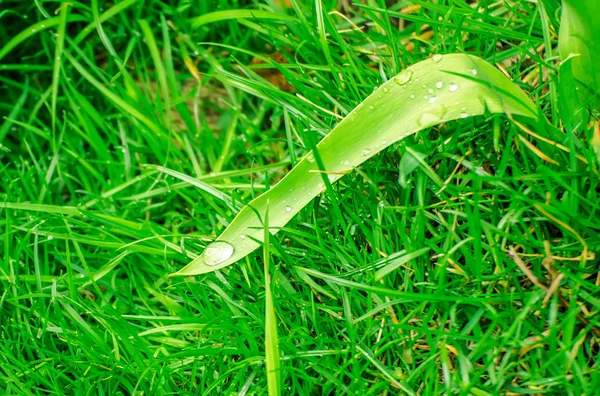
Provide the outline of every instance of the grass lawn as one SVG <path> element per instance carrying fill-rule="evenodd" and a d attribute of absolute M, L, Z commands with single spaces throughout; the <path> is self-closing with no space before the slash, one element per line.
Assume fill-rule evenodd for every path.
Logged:
<path fill-rule="evenodd" d="M 296 395 L 597 395 L 600 388 L 600 199 L 599 157 L 593 142 L 600 129 L 587 112 L 578 117 L 569 105 L 576 98 L 558 81 L 560 1 L 368 0 L 126 0 L 79 2 L 6 0 L 0 3 L 0 235 L 0 394 L 15 395 L 248 395 L 275 394 Z M 406 136 L 354 168 L 334 184 L 329 183 L 266 244 L 233 265 L 200 275 L 171 278 L 219 236 L 243 206 L 277 184 L 313 147 L 379 86 L 409 66 L 448 53 L 470 53 L 494 65 L 531 99 L 541 118 L 526 125 L 509 115 L 488 113 L 435 125 Z M 357 122 L 357 132 L 377 139 L 378 117 Z"/>

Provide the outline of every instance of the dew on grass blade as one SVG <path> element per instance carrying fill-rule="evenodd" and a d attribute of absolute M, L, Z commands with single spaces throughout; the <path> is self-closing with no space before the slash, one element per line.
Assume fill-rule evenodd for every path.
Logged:
<path fill-rule="evenodd" d="M 394 76 L 394 81 L 397 85 L 401 86 L 406 84 L 407 83 L 411 80 L 413 74 L 413 70 L 404 70 L 404 71 L 395 77 Z"/>
<path fill-rule="evenodd" d="M 261 219 L 270 204 L 273 209 L 269 222 L 269 228 L 280 229 L 286 225 L 296 213 L 311 203 L 313 198 L 324 192 L 328 180 L 323 180 L 325 176 L 334 181 L 379 153 L 390 144 L 411 135 L 410 142 L 418 142 L 418 137 L 412 137 L 418 131 L 452 120 L 482 114 L 485 110 L 477 101 L 477 97 L 485 97 L 490 112 L 497 113 L 509 113 L 535 119 L 538 113 L 534 104 L 500 72 L 481 60 L 470 55 L 448 54 L 421 63 L 409 67 L 411 72 L 403 72 L 369 96 L 346 117 L 347 121 L 339 122 L 315 148 L 321 155 L 319 170 L 309 163 L 310 157 L 295 166 L 285 178 L 244 207 L 221 235 L 219 240 L 229 241 L 235 250 L 230 258 L 213 268 L 204 263 L 204 257 L 195 260 L 178 272 L 179 276 L 210 272 L 232 262 L 238 262 L 253 250 L 260 246 L 261 238 L 251 230 L 262 227 Z M 469 70 L 477 69 L 477 78 Z M 250 237 L 256 239 L 258 243 L 250 243 Z M 497 86 L 503 89 L 494 89 L 489 86 Z M 242 233 L 246 234 L 246 238 L 239 238 Z M 482 80 L 485 84 L 475 81 Z"/>
<path fill-rule="evenodd" d="M 443 58 L 444 57 L 440 54 L 437 54 L 433 56 L 432 59 L 433 62 L 436 63 L 440 62 Z"/>
<path fill-rule="evenodd" d="M 233 246 L 227 242 L 223 241 L 217 241 L 212 243 L 207 246 L 204 252 L 204 261 L 206 265 L 210 266 L 214 266 L 219 264 L 225 261 L 230 258 L 233 254 L 234 250 Z"/>

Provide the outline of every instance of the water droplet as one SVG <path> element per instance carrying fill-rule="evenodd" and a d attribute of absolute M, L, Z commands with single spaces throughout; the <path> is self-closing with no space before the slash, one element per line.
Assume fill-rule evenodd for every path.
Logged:
<path fill-rule="evenodd" d="M 342 164 L 346 166 L 350 166 L 349 167 L 351 166 L 351 162 L 347 160 L 344 160 Z"/>
<path fill-rule="evenodd" d="M 247 235 L 244 234 L 240 235 L 241 240 L 242 239 L 245 239 L 247 237 L 245 236 Z"/>
<path fill-rule="evenodd" d="M 394 81 L 396 84 L 401 86 L 406 84 L 407 83 L 411 80 L 413 74 L 413 70 L 404 70 L 404 71 L 395 77 L 394 76 Z"/>
<path fill-rule="evenodd" d="M 477 69 L 469 69 L 468 72 L 472 74 L 474 76 L 478 75 L 477 74 Z"/>
<path fill-rule="evenodd" d="M 436 63 L 440 62 L 443 58 L 444 57 L 440 54 L 437 54 L 433 56 L 432 59 L 433 62 Z"/>
<path fill-rule="evenodd" d="M 439 82 L 436 82 L 435 86 L 437 89 L 441 89 L 443 86 L 443 82 L 441 81 L 437 81 Z"/>
<path fill-rule="evenodd" d="M 52 240 L 53 238 L 53 236 L 52 235 L 48 235 L 47 238 L 47 240 Z"/>
<path fill-rule="evenodd" d="M 433 89 L 428 89 L 428 93 L 431 94 L 434 92 Z"/>
<path fill-rule="evenodd" d="M 415 97 L 414 93 L 413 95 L 412 93 L 410 96 L 411 99 L 414 99 Z"/>
<path fill-rule="evenodd" d="M 368 156 L 371 152 L 372 151 L 368 149 L 364 149 L 362 154 L 364 155 L 362 156 Z"/>
<path fill-rule="evenodd" d="M 454 92 L 458 90 L 459 86 L 455 84 L 450 84 L 448 89 L 450 93 L 451 92 Z"/>
<path fill-rule="evenodd" d="M 383 87 L 383 92 L 386 93 L 389 91 L 389 88 L 385 87 Z"/>
<path fill-rule="evenodd" d="M 208 245 L 205 250 L 203 255 L 204 257 L 204 263 L 209 266 L 217 265 L 225 261 L 230 258 L 233 254 L 234 250 L 233 246 L 227 242 L 221 241 L 217 241 Z"/>
<path fill-rule="evenodd" d="M 313 155 L 311 154 L 310 153 L 307 157 L 307 161 L 311 163 L 313 163 L 315 160 Z"/>
<path fill-rule="evenodd" d="M 330 183 L 333 183 L 337 178 L 337 176 L 332 174 L 330 174 L 329 176 L 328 174 L 328 179 Z"/>
<path fill-rule="evenodd" d="M 387 140 L 383 140 L 382 143 L 383 146 L 387 145 L 388 141 Z"/>
<path fill-rule="evenodd" d="M 430 98 L 428 102 L 428 103 L 432 104 L 436 102 L 437 98 L 438 97 L 434 96 Z"/>
<path fill-rule="evenodd" d="M 470 116 L 466 113 L 461 113 L 460 116 L 460 118 L 466 118 Z"/>
<path fill-rule="evenodd" d="M 291 212 L 292 211 L 292 207 L 289 205 L 288 204 L 285 208 L 286 213 L 287 212 Z"/>
<path fill-rule="evenodd" d="M 374 108 L 374 106 L 370 105 L 369 108 L 371 110 L 375 109 Z"/>

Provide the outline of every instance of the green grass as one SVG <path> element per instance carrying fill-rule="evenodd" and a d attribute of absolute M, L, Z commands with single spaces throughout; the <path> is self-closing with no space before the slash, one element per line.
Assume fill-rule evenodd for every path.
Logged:
<path fill-rule="evenodd" d="M 280 9 L 275 0 L 174 2 L 130 1 L 72 3 L 7 1 L 0 6 L 0 164 L 0 394 L 145 394 L 267 394 L 269 382 L 284 394 L 451 394 L 466 395 L 527 394 L 594 395 L 598 388 L 600 327 L 599 238 L 600 184 L 592 122 L 576 123 L 561 107 L 568 100 L 557 78 L 559 1 L 527 2 L 398 1 L 386 8 L 384 2 L 292 1 L 292 8 Z M 502 68 L 553 124 L 525 129 L 506 116 L 489 114 L 436 126 L 401 140 L 320 194 L 261 249 L 223 270 L 193 277 L 168 277 L 198 256 L 248 202 L 273 186 L 311 149 L 378 86 L 407 67 L 438 53 L 471 53 Z M 239 19 L 255 8 L 258 19 Z"/>

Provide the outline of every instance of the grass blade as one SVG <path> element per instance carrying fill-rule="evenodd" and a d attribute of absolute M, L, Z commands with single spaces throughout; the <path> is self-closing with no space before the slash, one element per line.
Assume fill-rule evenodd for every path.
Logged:
<path fill-rule="evenodd" d="M 57 33 L 53 73 L 52 88 L 51 106 L 52 120 L 52 130 L 54 130 L 56 123 L 56 108 L 58 92 L 60 73 L 62 62 L 62 54 L 64 46 L 64 40 L 66 32 L 66 26 L 70 3 L 66 3 L 61 9 L 59 17 L 59 23 Z"/>
<path fill-rule="evenodd" d="M 399 257 L 392 260 L 384 267 L 378 270 L 375 274 L 375 279 L 377 280 L 381 279 L 391 272 L 398 268 L 403 264 L 420 256 L 428 252 L 431 248 L 426 247 Z"/>
<path fill-rule="evenodd" d="M 123 61 L 115 50 L 109 38 L 105 33 L 101 23 L 100 16 L 98 8 L 98 0 L 92 0 L 91 7 L 98 35 L 103 43 L 105 48 L 109 53 L 121 67 L 125 64 Z"/>
<path fill-rule="evenodd" d="M 109 8 L 96 19 L 96 18 L 82 29 L 75 38 L 74 41 L 77 44 L 81 42 L 95 29 L 98 22 L 102 23 L 109 20 L 123 11 L 130 6 L 137 2 L 139 0 L 125 0 L 121 2 L 116 4 Z"/>
<path fill-rule="evenodd" d="M 277 319 L 275 313 L 271 288 L 271 278 L 269 272 L 270 255 L 269 246 L 269 232 L 268 213 L 266 211 L 264 221 L 264 242 L 263 246 L 264 258 L 265 294 L 265 358 L 266 362 L 268 391 L 269 396 L 276 396 L 280 395 L 280 363 L 277 328 Z"/>
<path fill-rule="evenodd" d="M 106 87 L 96 79 L 72 56 L 67 51 L 65 54 L 72 64 L 75 69 L 92 85 L 108 99 L 125 112 L 135 118 L 143 124 L 150 130 L 158 135 L 164 134 L 162 128 L 129 103 Z"/>
<path fill-rule="evenodd" d="M 382 150 L 401 139 L 423 129 L 449 121 L 482 114 L 486 112 L 503 113 L 537 119 L 536 107 L 521 90 L 490 64 L 474 56 L 461 54 L 439 55 L 410 67 L 386 83 L 365 100 L 331 131 L 316 147 L 325 169 L 318 169 L 312 152 L 306 156 L 273 188 L 245 206 L 218 239 L 230 243 L 235 251 L 228 259 L 213 266 L 206 265 L 202 254 L 174 275 L 191 275 L 210 272 L 234 263 L 258 248 L 262 239 L 260 216 L 264 216 L 267 201 L 271 202 L 271 228 L 275 233 L 324 189 L 322 174 L 324 171 L 332 183 Z"/>
<path fill-rule="evenodd" d="M 267 199 L 271 202 L 271 228 L 276 232 L 324 189 L 322 173 L 326 173 L 329 181 L 333 183 L 357 166 L 392 144 L 423 129 L 449 121 L 490 112 L 537 118 L 536 106 L 513 83 L 487 62 L 470 55 L 454 54 L 443 56 L 439 55 L 410 67 L 386 83 L 365 100 L 329 133 L 316 147 L 325 169 L 318 169 L 312 152 L 306 156 L 272 189 L 252 201 L 242 210 L 218 239 L 229 243 L 235 248 L 232 256 L 217 265 L 209 266 L 205 264 L 203 254 L 174 275 L 189 275 L 210 272 L 236 262 L 260 246 L 262 239 L 260 216 L 264 216 Z"/>
<path fill-rule="evenodd" d="M 55 26 L 59 24 L 61 19 L 61 15 L 57 17 L 53 17 L 36 23 L 30 26 L 22 31 L 16 35 L 9 41 L 4 44 L 0 50 L 0 59 L 4 58 L 10 51 L 23 42 L 28 38 L 45 30 Z M 71 15 L 68 20 L 71 22 L 85 21 L 85 18 L 79 15 Z"/>
<path fill-rule="evenodd" d="M 206 14 L 192 19 L 192 26 L 197 27 L 216 22 L 228 20 L 253 19 L 287 21 L 293 21 L 297 19 L 287 15 L 275 13 L 267 11 L 255 10 L 229 10 L 225 11 L 219 11 Z"/>

